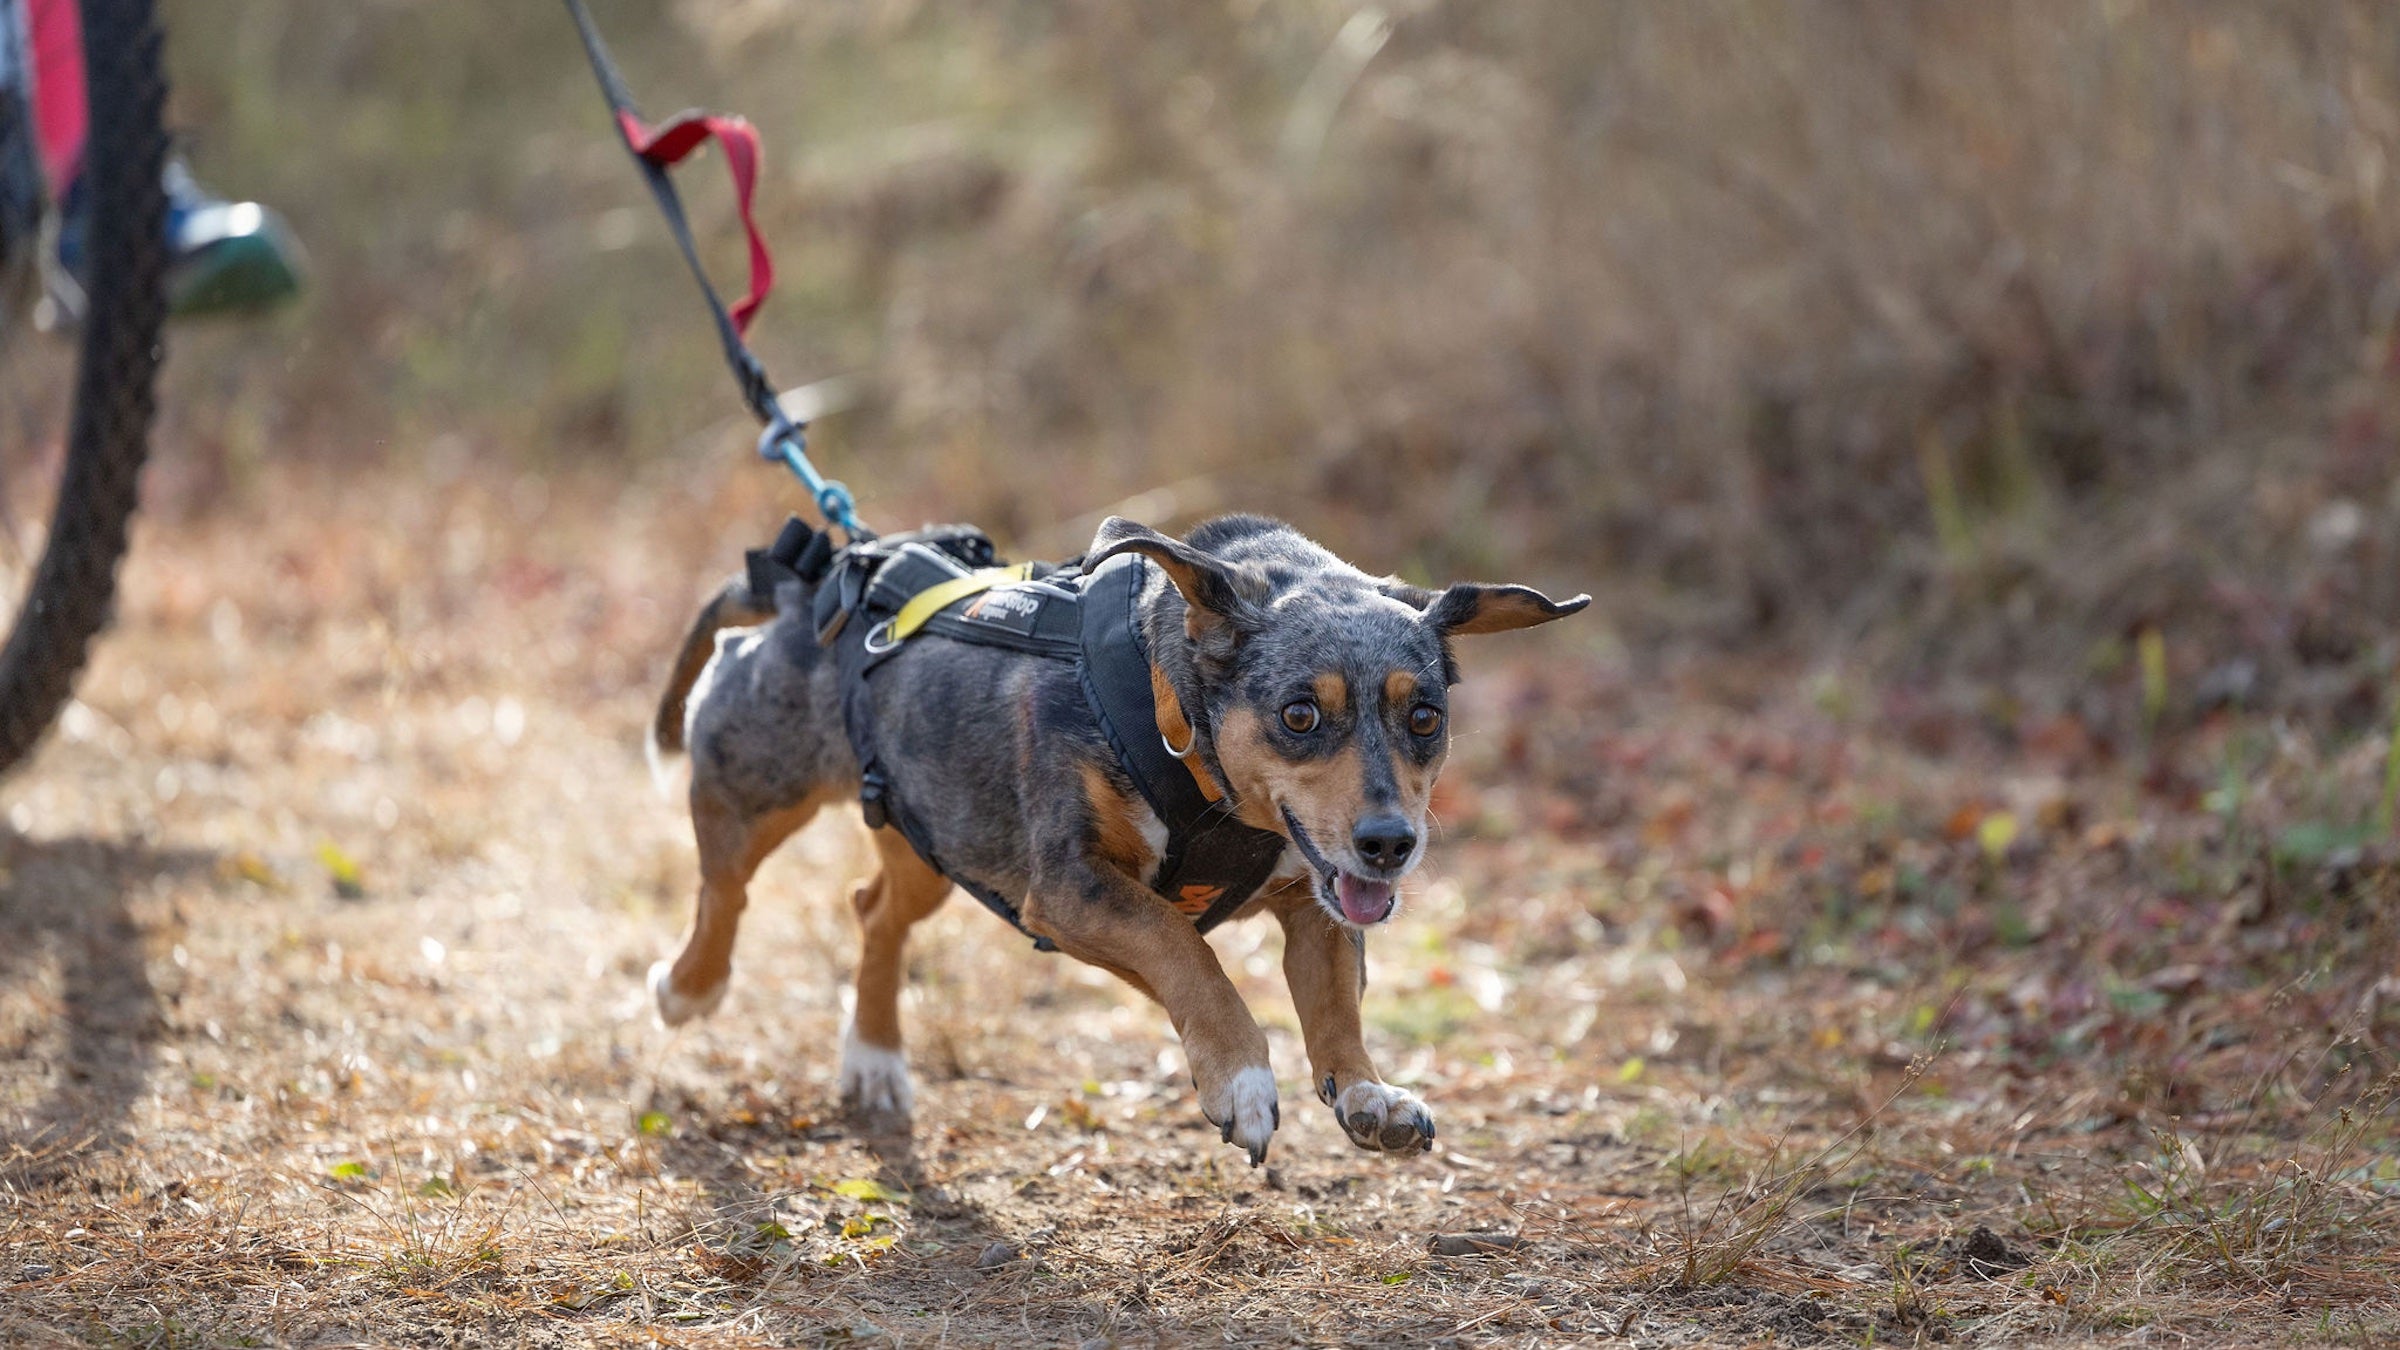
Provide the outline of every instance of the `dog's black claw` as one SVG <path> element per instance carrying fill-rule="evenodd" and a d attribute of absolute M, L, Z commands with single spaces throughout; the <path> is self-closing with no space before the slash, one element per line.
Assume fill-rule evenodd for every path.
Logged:
<path fill-rule="evenodd" d="M 1234 1124 L 1229 1120 L 1220 1126 L 1221 1141 L 1230 1144 L 1233 1140 Z"/>
<path fill-rule="evenodd" d="M 1263 1164 L 1268 1152 L 1268 1144 L 1263 1141 L 1249 1147 L 1248 1152 L 1251 1165 L 1255 1168 Z"/>
<path fill-rule="evenodd" d="M 1333 1105 L 1337 1099 L 1336 1084 L 1336 1079 L 1334 1075 L 1329 1073 L 1324 1078 L 1319 1091 L 1320 1099 L 1329 1106 Z"/>
<path fill-rule="evenodd" d="M 1271 1128 L 1280 1130 L 1280 1105 L 1278 1101 L 1271 1104 Z"/>

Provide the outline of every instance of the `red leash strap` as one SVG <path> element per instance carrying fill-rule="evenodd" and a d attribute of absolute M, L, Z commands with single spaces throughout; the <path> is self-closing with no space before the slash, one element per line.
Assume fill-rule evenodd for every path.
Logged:
<path fill-rule="evenodd" d="M 773 261 L 752 212 L 761 148 L 757 129 L 744 118 L 687 111 L 654 128 L 646 126 L 632 110 L 620 109 L 617 113 L 618 126 L 630 150 L 644 161 L 665 170 L 679 164 L 703 143 L 713 139 L 725 156 L 734 190 L 738 212 L 747 240 L 749 259 L 749 284 L 746 293 L 729 308 L 736 331 L 746 336 L 748 324 L 771 291 L 774 280 Z"/>
<path fill-rule="evenodd" d="M 583 0 L 564 0 L 625 146 L 629 150 L 707 304 L 725 356 L 747 406 L 769 429 L 793 429 L 779 406 L 774 385 L 745 340 L 746 326 L 771 290 L 773 276 L 770 256 L 752 214 L 761 145 L 755 129 L 743 118 L 686 112 L 653 129 L 644 123 Z M 706 272 L 670 169 L 711 138 L 724 149 L 750 254 L 750 287 L 739 303 L 728 310 Z"/>

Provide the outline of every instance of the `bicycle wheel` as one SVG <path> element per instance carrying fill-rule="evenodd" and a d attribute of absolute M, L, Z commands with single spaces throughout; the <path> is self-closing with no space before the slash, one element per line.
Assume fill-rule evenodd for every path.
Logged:
<path fill-rule="evenodd" d="M 66 703 L 94 636 L 110 618 L 118 563 L 125 549 L 154 411 L 165 295 L 163 75 L 151 0 L 81 0 L 89 124 L 81 174 L 90 209 L 82 312 L 72 335 L 36 332 L 26 312 L 0 316 L 0 632 L 0 773 L 22 760 Z"/>

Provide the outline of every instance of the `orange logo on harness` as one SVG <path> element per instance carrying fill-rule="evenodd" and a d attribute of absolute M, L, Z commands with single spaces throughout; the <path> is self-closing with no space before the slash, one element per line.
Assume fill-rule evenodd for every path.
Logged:
<path fill-rule="evenodd" d="M 1202 914 L 1221 897 L 1224 891 L 1224 887 L 1193 884 L 1181 888 L 1175 903 L 1180 912 L 1195 915 Z"/>
<path fill-rule="evenodd" d="M 1019 591 L 998 588 L 986 591 L 964 610 L 964 617 L 971 619 L 985 618 L 988 610 L 991 620 L 1017 619 L 1038 611 L 1041 602 L 1036 598 Z"/>

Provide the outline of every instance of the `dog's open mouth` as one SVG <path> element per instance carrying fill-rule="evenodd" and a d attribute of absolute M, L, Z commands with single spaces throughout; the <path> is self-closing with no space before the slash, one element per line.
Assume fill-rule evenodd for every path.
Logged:
<path fill-rule="evenodd" d="M 1393 910 L 1396 898 L 1396 889 L 1391 883 L 1372 881 L 1343 872 L 1336 874 L 1333 884 L 1337 902 L 1344 916 L 1352 922 L 1362 925 L 1374 924 L 1388 917 Z"/>
<path fill-rule="evenodd" d="M 1397 895 L 1396 887 L 1391 881 L 1379 881 L 1359 876 L 1328 861 L 1317 848 L 1287 807 L 1282 812 L 1289 834 L 1310 866 L 1319 898 L 1349 922 L 1363 927 L 1379 923 L 1388 918 L 1395 909 Z"/>

